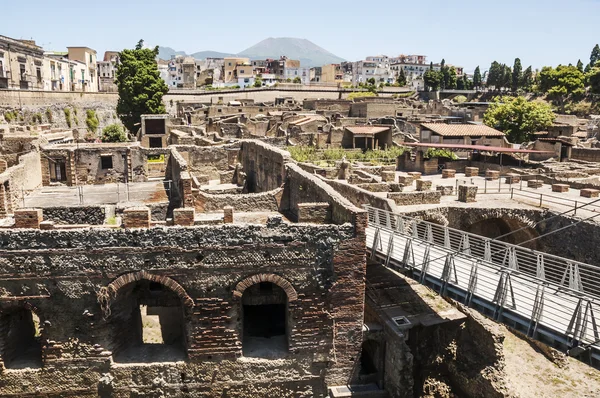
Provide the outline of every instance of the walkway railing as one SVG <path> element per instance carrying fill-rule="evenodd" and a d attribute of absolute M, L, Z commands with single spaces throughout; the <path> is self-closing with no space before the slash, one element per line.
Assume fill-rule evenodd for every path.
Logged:
<path fill-rule="evenodd" d="M 371 207 L 365 206 L 368 212 L 367 247 L 371 249 L 371 256 L 381 259 L 385 266 L 398 267 L 409 272 L 422 283 L 436 286 L 441 293 L 458 299 L 468 305 L 478 305 L 488 309 L 494 319 L 518 326 L 530 336 L 544 335 L 569 347 L 585 344 L 596 344 L 600 339 L 600 333 L 595 315 L 600 312 L 600 267 L 533 250 L 421 220 Z"/>

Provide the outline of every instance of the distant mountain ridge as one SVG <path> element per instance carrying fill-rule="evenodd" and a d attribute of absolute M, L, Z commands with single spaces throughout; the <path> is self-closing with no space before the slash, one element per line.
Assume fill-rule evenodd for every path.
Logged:
<path fill-rule="evenodd" d="M 232 56 L 246 57 L 252 59 L 265 59 L 270 58 L 277 59 L 281 56 L 285 55 L 290 59 L 300 60 L 302 67 L 312 67 L 343 62 L 343 58 L 337 56 L 306 39 L 292 38 L 268 38 L 237 54 L 225 53 L 214 51 L 204 51 L 188 54 L 183 51 L 177 51 L 169 47 L 163 47 L 159 46 L 159 58 L 167 60 L 176 55 L 189 56 L 197 59 L 214 58 L 220 58 Z"/>

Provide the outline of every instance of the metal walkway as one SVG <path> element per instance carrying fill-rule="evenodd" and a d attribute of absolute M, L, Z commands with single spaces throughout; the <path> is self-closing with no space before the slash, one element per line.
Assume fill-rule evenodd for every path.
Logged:
<path fill-rule="evenodd" d="M 564 350 L 576 347 L 589 347 L 589 361 L 600 364 L 600 335 L 595 314 L 600 313 L 600 267 L 587 264 L 453 229 L 437 224 L 366 206 L 368 212 L 367 245 L 373 259 L 378 259 L 386 266 L 404 271 L 420 282 L 433 288 L 442 294 L 479 310 L 496 320 L 508 324 L 532 337 Z"/>

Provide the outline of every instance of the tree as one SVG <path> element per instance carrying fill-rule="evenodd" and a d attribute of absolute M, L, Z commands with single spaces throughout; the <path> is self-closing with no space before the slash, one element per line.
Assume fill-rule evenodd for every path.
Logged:
<path fill-rule="evenodd" d="M 301 84 L 302 82 L 301 78 L 298 76 L 293 79 L 293 83 L 297 84 Z"/>
<path fill-rule="evenodd" d="M 397 78 L 396 83 L 400 86 L 402 87 L 407 85 L 407 80 L 403 69 L 401 67 Z"/>
<path fill-rule="evenodd" d="M 477 89 L 481 88 L 482 84 L 482 78 L 480 68 L 478 65 L 475 69 L 473 79 L 473 85 L 475 89 Z"/>
<path fill-rule="evenodd" d="M 511 87 L 512 79 L 512 72 L 511 67 L 505 64 L 502 64 L 502 70 L 503 68 L 502 74 L 501 87 L 508 89 L 512 88 Z"/>
<path fill-rule="evenodd" d="M 445 72 L 443 76 L 444 80 L 444 87 L 447 89 L 456 89 L 457 87 L 457 73 L 455 67 L 451 66 L 445 68 Z"/>
<path fill-rule="evenodd" d="M 528 101 L 524 96 L 512 97 L 508 96 L 496 97 L 484 115 L 484 123 L 505 133 L 510 141 L 516 143 L 522 143 L 528 141 L 532 138 L 532 134 L 538 131 L 542 131 L 547 128 L 553 123 L 555 116 L 549 104 L 538 101 Z"/>
<path fill-rule="evenodd" d="M 521 62 L 519 58 L 515 58 L 512 70 L 512 76 L 511 87 L 513 92 L 516 92 L 521 86 L 522 88 L 522 67 Z"/>
<path fill-rule="evenodd" d="M 160 77 L 156 61 L 158 54 L 158 45 L 153 49 L 143 48 L 143 40 L 140 40 L 134 49 L 125 49 L 119 53 L 119 62 L 116 73 L 116 80 L 119 96 L 117 107 L 117 112 L 124 125 L 130 132 L 134 132 L 136 127 L 141 121 L 141 114 L 161 114 L 167 112 L 161 98 L 168 91 L 168 87 Z"/>
<path fill-rule="evenodd" d="M 502 75 L 504 70 L 503 66 L 498 63 L 497 61 L 493 61 L 489 69 L 487 80 L 487 87 L 493 86 L 495 90 L 500 90 L 503 78 L 502 79 Z"/>
<path fill-rule="evenodd" d="M 585 93 L 584 83 L 585 75 L 574 66 L 564 66 L 560 65 L 555 68 L 549 67 L 544 67 L 540 73 L 540 90 L 548 95 L 548 97 L 556 103 L 560 108 L 561 112 L 564 112 L 564 106 L 566 101 L 571 98 L 577 97 Z"/>
<path fill-rule="evenodd" d="M 522 88 L 527 91 L 530 91 L 532 87 L 533 83 L 533 75 L 532 66 L 530 66 L 523 72 L 522 79 Z"/>
<path fill-rule="evenodd" d="M 117 124 L 112 124 L 107 126 L 103 129 L 102 136 L 102 142 L 127 142 L 127 136 L 122 126 Z"/>
<path fill-rule="evenodd" d="M 582 72 L 584 72 L 584 66 L 581 60 L 579 59 L 577 63 L 577 69 Z"/>
<path fill-rule="evenodd" d="M 597 44 L 596 44 L 591 53 L 590 58 L 590 63 L 589 65 L 590 69 L 594 67 L 599 60 L 600 62 L 600 46 Z"/>
<path fill-rule="evenodd" d="M 593 67 L 586 75 L 587 82 L 590 87 L 590 91 L 594 94 L 600 94 L 600 64 L 597 64 L 597 66 Z"/>
<path fill-rule="evenodd" d="M 255 79 L 253 86 L 254 87 L 258 88 L 262 87 L 262 78 L 259 76 L 258 75 Z"/>
<path fill-rule="evenodd" d="M 423 78 L 425 87 L 430 89 L 432 91 L 438 91 L 442 82 L 443 78 L 441 72 L 433 70 L 434 69 L 430 69 L 424 72 Z"/>

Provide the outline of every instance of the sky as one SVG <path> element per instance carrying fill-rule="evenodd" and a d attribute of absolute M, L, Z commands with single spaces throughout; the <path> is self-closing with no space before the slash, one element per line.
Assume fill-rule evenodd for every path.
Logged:
<path fill-rule="evenodd" d="M 530 65 L 535 69 L 547 65 L 576 63 L 579 58 L 587 65 L 592 47 L 600 41 L 600 30 L 596 27 L 600 16 L 600 0 L 497 0 L 427 1 L 381 0 L 373 2 L 353 0 L 329 2 L 308 0 L 291 2 L 253 3 L 188 0 L 163 1 L 149 0 L 111 0 L 74 2 L 65 7 L 49 0 L 28 0 L 26 6 L 2 7 L 0 34 L 17 39 L 33 39 L 46 50 L 65 51 L 67 46 L 85 46 L 98 50 L 98 59 L 102 58 L 104 51 L 131 48 L 142 38 L 148 46 L 160 45 L 189 53 L 207 50 L 238 53 L 268 37 L 291 37 L 304 38 L 349 61 L 356 61 L 371 55 L 423 54 L 436 63 L 443 58 L 450 64 L 462 66 L 469 72 L 479 65 L 485 71 L 493 60 L 511 65 L 516 57 L 520 57 L 524 68 Z"/>

